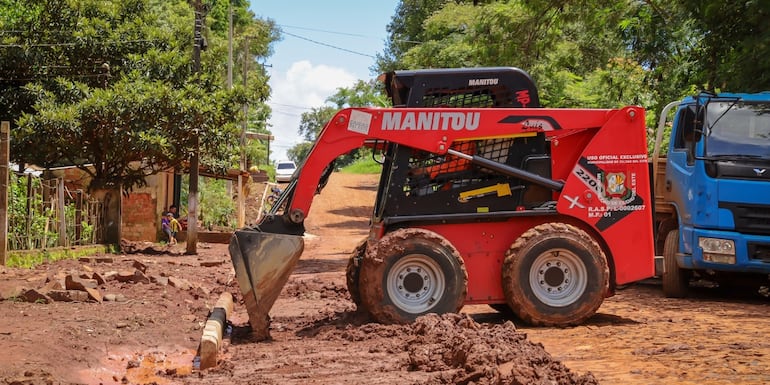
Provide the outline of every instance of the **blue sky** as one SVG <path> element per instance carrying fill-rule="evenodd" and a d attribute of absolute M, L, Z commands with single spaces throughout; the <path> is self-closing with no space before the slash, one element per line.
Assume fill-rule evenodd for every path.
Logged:
<path fill-rule="evenodd" d="M 301 113 L 324 104 L 324 100 L 335 92 L 338 87 L 350 87 L 359 79 L 367 80 L 377 76 L 369 71 L 374 63 L 374 56 L 383 51 L 387 36 L 386 27 L 394 14 L 399 1 L 395 0 L 357 1 L 336 0 L 318 1 L 252 1 L 251 9 L 259 18 L 272 18 L 285 33 L 282 40 L 274 44 L 274 54 L 266 60 L 271 78 L 270 82 L 272 93 L 268 103 L 274 111 L 269 123 L 276 139 L 271 144 L 271 161 L 286 158 L 285 151 L 302 140 L 297 133 Z"/>

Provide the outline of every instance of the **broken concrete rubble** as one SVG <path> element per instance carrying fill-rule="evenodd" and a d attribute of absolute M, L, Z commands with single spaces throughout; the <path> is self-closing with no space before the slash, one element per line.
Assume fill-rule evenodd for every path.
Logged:
<path fill-rule="evenodd" d="M 84 291 L 74 290 L 49 290 L 47 293 L 48 296 L 55 301 L 60 302 L 84 302 L 88 301 L 89 297 L 88 293 Z"/>
<path fill-rule="evenodd" d="M 26 302 L 41 303 L 49 303 L 54 302 L 52 298 L 47 295 L 36 289 L 27 289 L 20 294 L 19 298 Z"/>
<path fill-rule="evenodd" d="M 191 284 L 188 280 L 171 276 L 168 272 L 162 271 L 146 274 L 152 265 L 152 261 L 141 261 L 134 259 L 122 260 L 124 266 L 129 263 L 132 268 L 122 270 L 98 271 L 91 266 L 84 264 L 75 269 L 67 271 L 61 270 L 47 271 L 43 278 L 25 280 L 31 284 L 21 284 L 17 286 L 4 288 L 0 294 L 0 300 L 11 300 L 38 303 L 67 302 L 123 302 L 128 301 L 123 294 L 109 293 L 103 293 L 109 281 L 115 281 L 126 284 L 153 284 L 159 287 L 166 286 L 171 286 L 183 291 L 189 291 L 194 298 L 207 297 L 212 292 L 207 288 Z M 98 262 L 96 258 L 82 258 L 77 261 L 84 263 Z M 99 258 L 100 263 L 113 263 L 113 259 Z M 217 262 L 210 265 L 215 266 L 222 264 Z"/>
<path fill-rule="evenodd" d="M 94 289 L 98 287 L 97 281 L 92 279 L 85 279 L 68 274 L 65 278 L 65 290 L 72 290 L 87 291 L 84 289 L 89 288 Z"/>

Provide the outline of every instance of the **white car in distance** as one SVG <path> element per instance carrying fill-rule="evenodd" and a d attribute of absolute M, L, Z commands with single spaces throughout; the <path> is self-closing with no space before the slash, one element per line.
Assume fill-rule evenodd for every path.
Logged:
<path fill-rule="evenodd" d="M 283 183 L 290 181 L 296 169 L 296 166 L 294 162 L 289 160 L 281 160 L 276 165 L 276 169 L 275 176 L 276 182 Z"/>

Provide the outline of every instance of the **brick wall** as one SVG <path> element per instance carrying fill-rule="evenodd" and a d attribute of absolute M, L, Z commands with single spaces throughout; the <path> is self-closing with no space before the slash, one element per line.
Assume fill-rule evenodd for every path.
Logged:
<path fill-rule="evenodd" d="M 160 217 L 157 213 L 157 201 L 151 193 L 143 192 L 133 192 L 123 197 L 122 204 L 122 238 L 133 241 L 157 241 L 160 227 Z"/>

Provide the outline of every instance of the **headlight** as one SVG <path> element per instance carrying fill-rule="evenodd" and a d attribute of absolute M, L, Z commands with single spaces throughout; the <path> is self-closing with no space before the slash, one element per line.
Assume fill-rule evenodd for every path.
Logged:
<path fill-rule="evenodd" d="M 704 261 L 719 263 L 735 264 L 735 245 L 733 240 L 714 238 L 699 237 L 698 244 L 703 251 L 703 257 Z"/>

